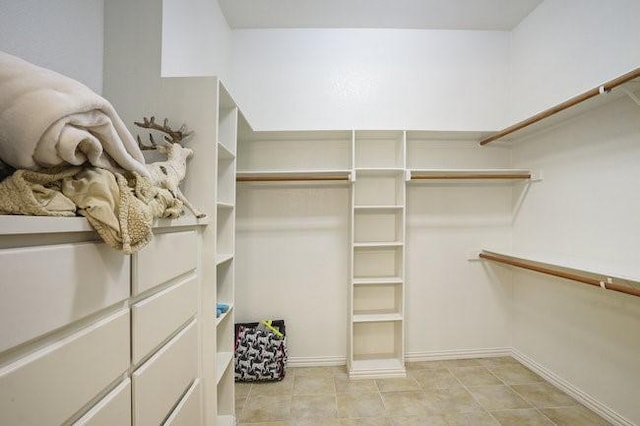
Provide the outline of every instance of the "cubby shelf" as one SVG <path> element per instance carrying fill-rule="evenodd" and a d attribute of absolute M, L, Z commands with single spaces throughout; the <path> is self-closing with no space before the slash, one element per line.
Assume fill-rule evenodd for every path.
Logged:
<path fill-rule="evenodd" d="M 234 204 L 226 202 L 217 202 L 216 204 L 217 208 L 222 209 L 227 209 L 231 210 L 235 208 Z"/>
<path fill-rule="evenodd" d="M 222 313 L 219 317 L 216 318 L 216 325 L 220 325 L 227 317 L 230 317 L 230 315 L 233 309 L 233 304 L 229 303 L 229 310 L 228 308 L 227 312 Z"/>
<path fill-rule="evenodd" d="M 225 372 L 230 366 L 234 358 L 233 352 L 217 352 L 216 357 L 216 383 L 219 384 Z"/>
<path fill-rule="evenodd" d="M 215 230 L 215 255 L 216 299 L 212 307 L 217 303 L 225 303 L 229 305 L 229 309 L 215 320 L 216 346 L 215 368 L 216 372 L 217 399 L 216 424 L 235 425 L 235 396 L 233 370 L 234 356 L 233 352 L 234 342 L 234 302 L 235 288 L 234 267 L 235 241 L 236 175 L 237 165 L 236 150 L 239 131 L 246 121 L 228 92 L 223 85 L 218 83 L 219 94 L 216 148 L 217 152 L 217 182 L 215 198 L 216 211 Z"/>
<path fill-rule="evenodd" d="M 353 244 L 354 248 L 373 248 L 396 247 L 403 247 L 405 243 L 392 241 L 393 242 L 354 242 Z"/>
<path fill-rule="evenodd" d="M 220 265 L 230 261 L 234 258 L 233 254 L 218 254 L 215 259 L 216 265 Z"/>
<path fill-rule="evenodd" d="M 404 279 L 405 203 L 406 179 L 408 175 L 405 168 L 405 132 L 388 132 L 356 131 L 354 135 L 353 164 L 355 176 L 352 189 L 351 236 L 351 283 L 349 309 L 351 322 L 349 339 L 348 370 L 350 378 L 404 377 L 406 373 L 404 362 Z"/>
<path fill-rule="evenodd" d="M 378 322 L 399 321 L 403 321 L 403 315 L 399 313 L 395 312 L 371 313 L 360 313 L 358 312 L 353 314 L 353 320 L 355 323 L 370 322 Z"/>
<path fill-rule="evenodd" d="M 370 278 L 357 278 L 353 279 L 352 283 L 356 286 L 363 285 L 381 285 L 400 284 L 404 283 L 402 277 L 372 277 Z"/>
<path fill-rule="evenodd" d="M 230 150 L 227 146 L 220 142 L 217 143 L 218 151 L 218 158 L 221 159 L 228 160 L 232 160 L 236 158 L 235 154 Z"/>

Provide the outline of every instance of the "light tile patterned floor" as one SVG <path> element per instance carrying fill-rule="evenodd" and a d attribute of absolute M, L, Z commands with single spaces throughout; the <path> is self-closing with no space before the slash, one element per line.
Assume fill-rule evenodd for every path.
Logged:
<path fill-rule="evenodd" d="M 591 426 L 607 425 L 607 422 L 554 387 L 510 357 L 407 363 L 407 379 L 349 380 L 344 367 L 288 368 L 286 377 L 283 381 L 271 383 L 236 383 L 236 412 L 238 424 L 244 426 L 347 426 L 462 425 L 476 426 L 493 425 L 534 425 Z"/>

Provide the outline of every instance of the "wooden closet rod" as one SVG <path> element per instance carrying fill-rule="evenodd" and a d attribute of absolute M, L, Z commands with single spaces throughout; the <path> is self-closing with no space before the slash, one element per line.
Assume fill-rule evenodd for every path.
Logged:
<path fill-rule="evenodd" d="M 582 275 L 553 269 L 551 268 L 533 265 L 516 260 L 496 256 L 480 252 L 479 257 L 485 259 L 513 266 L 570 280 L 598 287 L 602 287 L 606 289 L 640 297 L 640 288 L 638 288 L 626 285 L 613 283 L 604 282 L 600 280 Z"/>
<path fill-rule="evenodd" d="M 236 182 L 284 182 L 288 181 L 292 182 L 299 181 L 348 181 L 350 177 L 346 176 L 256 176 L 252 177 L 246 176 L 240 176 L 236 177 Z"/>
<path fill-rule="evenodd" d="M 527 173 L 525 174 L 475 174 L 457 175 L 443 174 L 417 175 L 411 174 L 411 180 L 449 180 L 472 179 L 531 179 L 531 173 Z"/>
<path fill-rule="evenodd" d="M 543 111 L 531 117 L 513 125 L 499 132 L 480 141 L 480 145 L 485 145 L 504 137 L 519 130 L 567 109 L 598 95 L 603 92 L 608 92 L 616 87 L 636 78 L 640 77 L 640 67 L 605 83 L 567 100 L 553 107 Z"/>

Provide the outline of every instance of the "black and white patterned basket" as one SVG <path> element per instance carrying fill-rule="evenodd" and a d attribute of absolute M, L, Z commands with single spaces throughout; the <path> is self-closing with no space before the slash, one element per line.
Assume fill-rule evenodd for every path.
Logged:
<path fill-rule="evenodd" d="M 244 323 L 235 325 L 235 380 L 241 382 L 264 381 L 275 381 L 282 380 L 285 376 L 285 370 L 287 358 L 287 353 L 284 320 L 275 320 L 270 323 L 282 333 L 281 337 L 270 331 L 258 326 L 260 323 Z"/>

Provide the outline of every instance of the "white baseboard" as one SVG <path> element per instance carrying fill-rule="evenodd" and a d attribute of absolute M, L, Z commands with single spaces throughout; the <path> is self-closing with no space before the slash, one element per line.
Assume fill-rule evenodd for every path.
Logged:
<path fill-rule="evenodd" d="M 327 356 L 329 357 L 289 357 L 287 361 L 287 367 L 311 367 L 334 366 L 341 366 L 346 365 L 346 357 Z"/>
<path fill-rule="evenodd" d="M 534 372 L 542 377 L 550 383 L 569 395 L 614 425 L 619 426 L 636 426 L 635 424 L 620 415 L 590 395 L 579 389 L 567 381 L 525 355 L 513 348 L 511 355 L 522 364 Z"/>
<path fill-rule="evenodd" d="M 405 353 L 405 361 L 409 362 L 426 361 L 431 361 L 453 359 L 486 358 L 492 357 L 511 356 L 512 352 L 511 348 L 502 347 L 500 348 L 468 349 L 458 350 L 431 351 L 425 352 L 411 352 Z"/>

